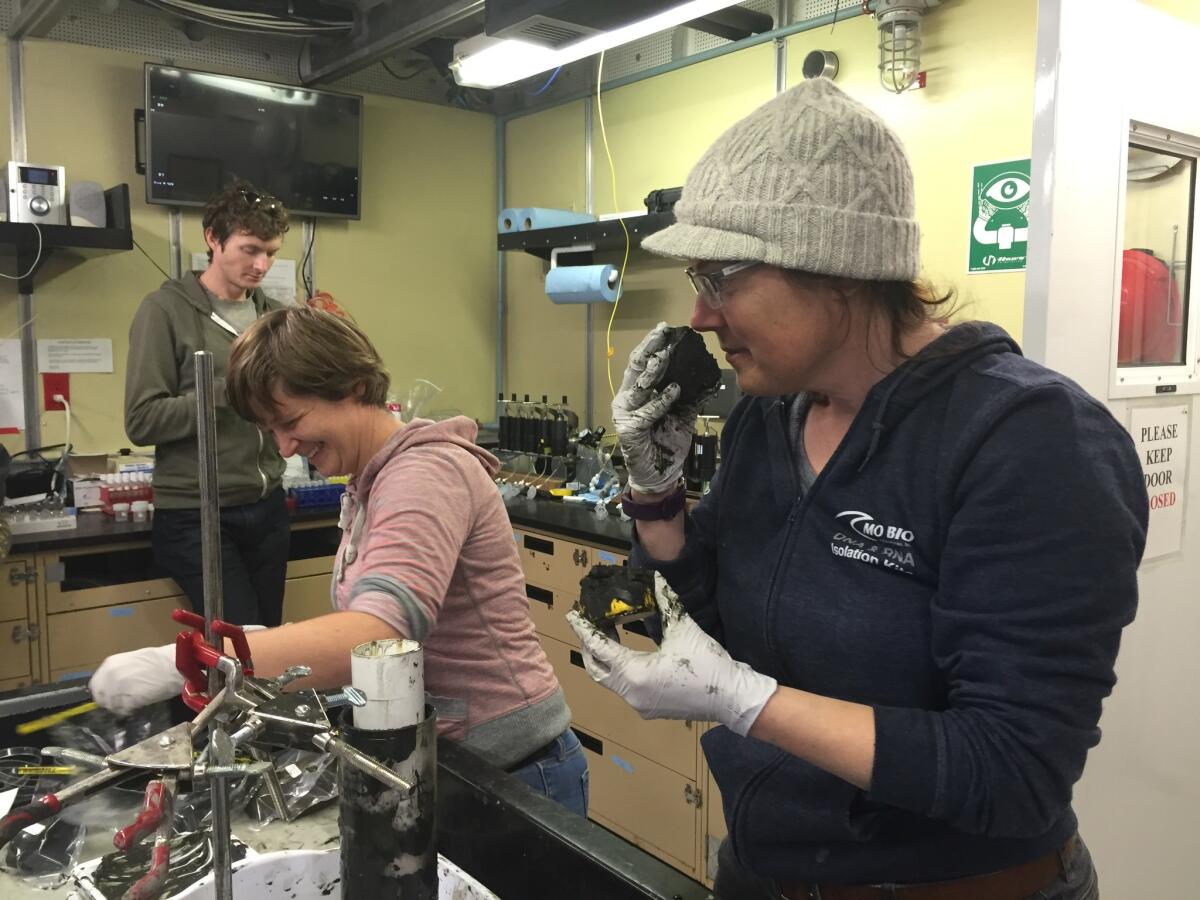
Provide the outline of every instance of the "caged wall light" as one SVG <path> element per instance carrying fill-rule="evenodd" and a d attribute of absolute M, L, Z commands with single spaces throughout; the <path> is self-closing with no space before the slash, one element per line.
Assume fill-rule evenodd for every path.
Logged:
<path fill-rule="evenodd" d="M 924 13 L 938 4 L 941 0 L 877 0 L 874 11 L 879 30 L 879 64 L 880 82 L 885 89 L 898 94 L 915 86 L 923 86 L 923 74 L 921 70 L 921 26 Z"/>

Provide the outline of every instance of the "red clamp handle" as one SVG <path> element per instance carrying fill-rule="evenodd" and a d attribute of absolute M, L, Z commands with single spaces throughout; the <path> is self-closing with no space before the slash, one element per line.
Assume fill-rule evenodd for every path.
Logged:
<path fill-rule="evenodd" d="M 4 846 L 21 831 L 29 826 L 42 821 L 56 814 L 61 810 L 62 805 L 55 794 L 49 794 L 36 799 L 28 805 L 16 809 L 0 820 L 0 849 Z"/>
<path fill-rule="evenodd" d="M 199 711 L 205 707 L 210 699 L 207 695 L 208 681 L 206 671 L 217 665 L 219 659 L 224 656 L 223 649 L 212 646 L 204 638 L 205 618 L 189 611 L 177 609 L 172 612 L 172 619 L 194 630 L 179 632 L 176 638 L 176 667 L 184 677 L 184 685 L 181 696 L 185 704 L 195 711 Z M 215 618 L 212 623 L 213 633 L 219 637 L 229 639 L 246 676 L 254 675 L 249 645 L 242 628 Z"/>
<path fill-rule="evenodd" d="M 114 836 L 113 845 L 120 850 L 127 851 L 133 847 L 142 835 L 152 832 L 160 825 L 164 814 L 164 802 L 165 786 L 161 780 L 150 781 L 146 786 L 143 805 L 139 814 L 132 824 L 117 831 Z"/>

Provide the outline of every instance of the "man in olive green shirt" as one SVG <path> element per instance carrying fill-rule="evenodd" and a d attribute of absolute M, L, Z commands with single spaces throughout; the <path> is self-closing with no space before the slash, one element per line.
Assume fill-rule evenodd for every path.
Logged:
<path fill-rule="evenodd" d="M 153 546 L 156 564 L 179 583 L 196 611 L 203 613 L 203 592 L 194 353 L 203 350 L 212 353 L 215 379 L 218 486 L 221 511 L 221 550 L 225 619 L 236 624 L 280 625 L 289 542 L 289 526 L 281 480 L 284 464 L 272 438 L 238 416 L 225 402 L 224 379 L 231 342 L 265 311 L 280 307 L 259 289 L 288 231 L 287 213 L 278 199 L 258 193 L 247 183 L 237 182 L 211 199 L 205 208 L 202 225 L 211 263 L 204 272 L 168 281 L 144 299 L 132 322 L 126 379 L 125 429 L 134 444 L 155 446 Z"/>

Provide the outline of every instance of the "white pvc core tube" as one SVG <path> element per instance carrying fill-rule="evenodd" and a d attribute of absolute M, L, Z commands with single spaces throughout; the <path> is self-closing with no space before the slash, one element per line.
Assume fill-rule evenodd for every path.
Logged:
<path fill-rule="evenodd" d="M 354 726 L 361 729 L 376 730 L 403 728 L 423 721 L 425 704 L 423 650 L 419 642 L 406 639 L 390 639 L 369 642 L 356 646 L 351 652 L 351 681 L 353 686 L 363 692 L 367 699 L 366 705 L 353 710 Z"/>

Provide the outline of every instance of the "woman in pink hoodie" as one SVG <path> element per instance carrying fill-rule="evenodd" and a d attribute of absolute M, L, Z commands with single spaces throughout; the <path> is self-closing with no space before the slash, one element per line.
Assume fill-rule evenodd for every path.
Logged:
<path fill-rule="evenodd" d="M 499 461 L 473 443 L 478 429 L 471 419 L 396 421 L 385 405 L 390 378 L 369 338 L 351 321 L 310 308 L 288 308 L 263 316 L 233 344 L 226 384 L 229 402 L 240 415 L 272 433 L 283 456 L 302 454 L 324 476 L 351 474 L 339 524 L 343 531 L 330 592 L 334 611 L 326 616 L 247 634 L 258 675 L 271 677 L 300 662 L 313 668 L 304 685 L 321 689 L 349 683 L 351 648 L 371 640 L 410 638 L 423 644 L 427 695 L 437 712 L 439 733 L 458 741 L 569 808 L 586 814 L 588 763 L 572 730 L 564 694 L 532 628 L 520 562 L 507 513 L 493 480 Z M 171 648 L 151 648 L 110 657 L 93 677 L 93 695 L 101 705 L 123 711 L 174 695 L 180 688 Z"/>

